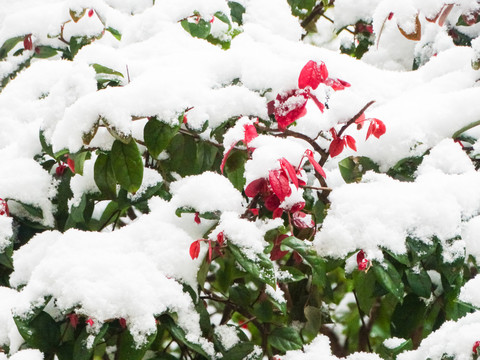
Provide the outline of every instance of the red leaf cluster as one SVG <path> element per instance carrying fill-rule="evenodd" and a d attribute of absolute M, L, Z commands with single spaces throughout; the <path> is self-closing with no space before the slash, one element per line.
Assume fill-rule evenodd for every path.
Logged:
<path fill-rule="evenodd" d="M 334 128 L 333 127 L 330 131 L 333 137 L 333 139 L 329 147 L 329 153 L 331 157 L 334 157 L 340 154 L 343 150 L 347 146 L 351 148 L 352 150 L 357 151 L 355 139 L 351 136 L 350 135 L 346 135 L 342 137 L 338 137 L 336 132 Z"/>
<path fill-rule="evenodd" d="M 298 80 L 298 89 L 293 90 L 277 95 L 275 102 L 269 103 L 269 112 L 274 114 L 278 124 L 278 128 L 283 131 L 291 124 L 306 114 L 306 105 L 309 98 L 313 100 L 322 113 L 326 105 L 321 103 L 311 91 L 316 89 L 322 83 L 336 91 L 350 86 L 350 84 L 342 80 L 328 77 L 328 70 L 323 62 L 318 63 L 310 59 L 301 71 Z"/>

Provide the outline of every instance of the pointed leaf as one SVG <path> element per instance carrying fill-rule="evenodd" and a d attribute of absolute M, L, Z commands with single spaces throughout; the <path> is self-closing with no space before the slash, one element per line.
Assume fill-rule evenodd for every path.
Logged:
<path fill-rule="evenodd" d="M 94 169 L 94 179 L 96 184 L 101 192 L 109 199 L 116 199 L 116 180 L 112 165 L 112 162 L 109 155 L 104 154 L 100 153 L 97 158 L 95 162 Z"/>
<path fill-rule="evenodd" d="M 286 351 L 301 349 L 303 345 L 302 340 L 298 331 L 294 329 L 289 327 L 283 328 L 275 328 L 268 337 L 268 341 L 270 345 L 283 352 L 288 352 Z"/>
<path fill-rule="evenodd" d="M 332 158 L 338 155 L 343 151 L 345 144 L 345 143 L 344 139 L 338 138 L 334 138 L 336 139 L 333 139 L 329 147 L 329 153 Z"/>
<path fill-rule="evenodd" d="M 290 185 L 288 179 L 286 175 L 283 171 L 277 170 L 269 170 L 269 181 L 273 191 L 277 196 L 282 203 L 285 198 L 291 194 L 291 190 Z"/>
<path fill-rule="evenodd" d="M 289 161 L 284 158 L 283 158 L 279 160 L 280 162 L 281 167 L 288 176 L 290 179 L 290 181 L 296 186 L 297 190 L 299 186 L 297 175 L 296 172 L 294 168 Z"/>
<path fill-rule="evenodd" d="M 356 141 L 355 140 L 352 136 L 348 135 L 345 136 L 346 143 L 352 150 L 357 151 L 356 145 Z"/>
<path fill-rule="evenodd" d="M 173 127 L 154 118 L 150 118 L 144 128 L 144 138 L 145 144 L 151 155 L 155 158 L 157 158 L 161 152 L 167 148 L 173 138 L 177 133 L 179 129 L 179 125 Z"/>
<path fill-rule="evenodd" d="M 140 188 L 143 177 L 143 163 L 141 155 L 135 141 L 133 139 L 127 144 L 115 139 L 111 152 L 112 165 L 115 177 L 122 188 L 129 192 L 134 193 Z"/>
<path fill-rule="evenodd" d="M 229 241 L 228 247 L 238 263 L 249 273 L 261 281 L 275 288 L 276 287 L 275 274 L 272 261 L 264 254 L 262 253 L 255 254 L 256 258 L 257 259 L 253 260 L 246 256 L 244 252 L 238 247 L 230 242 Z"/>
<path fill-rule="evenodd" d="M 130 331 L 126 330 L 119 335 L 119 338 L 117 344 L 118 348 L 115 357 L 119 360 L 142 360 L 146 352 L 155 339 L 157 334 L 155 332 L 146 336 L 146 341 L 139 346 L 138 347 Z"/>
<path fill-rule="evenodd" d="M 310 151 L 308 151 L 307 153 L 306 151 L 307 157 L 310 163 L 314 168 L 316 172 L 322 176 L 322 177 L 326 179 L 326 174 L 322 167 L 320 165 L 314 158 L 313 153 Z"/>

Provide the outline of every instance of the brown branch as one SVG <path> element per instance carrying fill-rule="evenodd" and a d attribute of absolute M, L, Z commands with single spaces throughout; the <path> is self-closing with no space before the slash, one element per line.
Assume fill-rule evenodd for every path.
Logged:
<path fill-rule="evenodd" d="M 371 100 L 373 101 L 368 102 L 361 110 L 344 125 L 340 130 L 337 135 L 339 138 L 343 133 L 343 132 L 359 118 L 367 109 L 369 107 L 374 103 L 375 103 L 375 100 Z"/>

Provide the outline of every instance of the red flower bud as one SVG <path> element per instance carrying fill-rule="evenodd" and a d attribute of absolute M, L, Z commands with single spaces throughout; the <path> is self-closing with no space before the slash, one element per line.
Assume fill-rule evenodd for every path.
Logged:
<path fill-rule="evenodd" d="M 69 321 L 71 326 L 72 326 L 75 330 L 77 326 L 79 321 L 77 314 L 73 313 L 66 315 Z"/>
<path fill-rule="evenodd" d="M 119 321 L 120 326 L 124 329 L 126 328 L 126 320 L 124 318 L 120 318 Z"/>
<path fill-rule="evenodd" d="M 199 213 L 197 212 L 195 212 L 195 217 L 194 219 L 195 223 L 200 224 L 201 222 L 201 218 L 200 220 Z"/>
<path fill-rule="evenodd" d="M 94 10 L 92 9 L 91 8 L 88 12 L 88 17 L 92 17 L 94 14 Z"/>
<path fill-rule="evenodd" d="M 89 318 L 88 319 L 86 322 L 89 326 L 93 326 L 94 324 L 94 323 L 93 319 Z"/>
<path fill-rule="evenodd" d="M 473 346 L 472 351 L 474 354 L 478 354 L 478 351 L 477 353 L 479 346 L 480 348 L 480 341 L 476 341 Z"/>
<path fill-rule="evenodd" d="M 27 50 L 31 50 L 33 49 L 33 45 L 32 38 L 31 39 L 32 34 L 29 34 L 25 36 L 24 39 L 23 44 L 24 42 L 24 49 Z"/>

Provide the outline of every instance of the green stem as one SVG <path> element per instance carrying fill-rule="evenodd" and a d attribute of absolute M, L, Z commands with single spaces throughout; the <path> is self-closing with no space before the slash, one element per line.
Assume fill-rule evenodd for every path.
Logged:
<path fill-rule="evenodd" d="M 455 132 L 452 136 L 452 139 L 456 139 L 457 138 L 463 133 L 476 126 L 480 125 L 480 120 L 473 122 L 463 127 L 459 130 Z"/>

